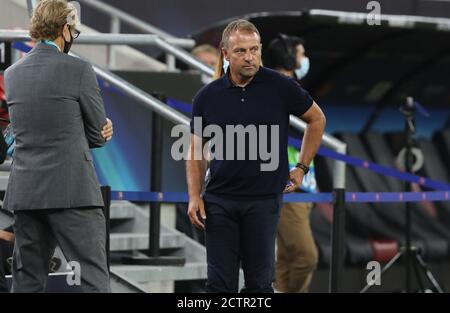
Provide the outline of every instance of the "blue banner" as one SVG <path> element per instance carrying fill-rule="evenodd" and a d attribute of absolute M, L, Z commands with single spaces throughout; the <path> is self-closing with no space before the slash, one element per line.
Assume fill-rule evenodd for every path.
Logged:
<path fill-rule="evenodd" d="M 449 201 L 450 191 L 434 191 L 432 192 L 382 192 L 378 193 L 374 192 L 346 192 L 346 203 L 355 203 L 400 202 L 440 201 Z M 188 194 L 184 192 L 138 192 L 116 191 L 112 191 L 112 200 L 124 200 L 140 202 L 155 202 L 178 203 L 184 203 L 188 202 Z M 284 194 L 283 199 L 284 203 L 291 202 L 333 202 L 333 193 L 292 193 L 290 194 Z"/>

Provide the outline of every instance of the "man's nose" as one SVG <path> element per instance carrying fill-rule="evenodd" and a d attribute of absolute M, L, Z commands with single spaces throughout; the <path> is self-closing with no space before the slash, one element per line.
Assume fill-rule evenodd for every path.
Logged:
<path fill-rule="evenodd" d="M 244 60 L 247 61 L 252 61 L 253 59 L 253 55 L 250 51 L 246 51 L 245 55 L 244 56 Z"/>
<path fill-rule="evenodd" d="M 245 50 L 244 60 L 247 61 L 252 61 L 254 56 L 250 50 L 250 49 L 246 51 Z"/>

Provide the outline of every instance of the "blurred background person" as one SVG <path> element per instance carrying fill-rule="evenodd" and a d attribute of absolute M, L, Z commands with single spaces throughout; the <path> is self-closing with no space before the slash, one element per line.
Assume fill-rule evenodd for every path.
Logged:
<path fill-rule="evenodd" d="M 318 254 L 310 226 L 310 213 L 314 203 L 308 202 L 299 202 L 295 203 L 286 203 L 282 206 L 277 237 L 277 250 L 276 271 L 274 289 L 279 292 L 308 292 L 312 277 L 318 262 Z M 305 55 L 304 41 L 300 38 L 279 33 L 270 43 L 264 58 L 266 66 L 292 78 L 298 80 L 302 79 L 307 73 L 309 69 L 309 60 Z M 309 172 L 304 177 L 301 188 L 298 192 L 317 192 L 317 186 L 314 171 L 314 164 L 312 161 Z M 292 146 L 288 146 L 289 165 L 292 170 L 298 161 L 299 150 Z"/>
<path fill-rule="evenodd" d="M 217 65 L 219 58 L 220 55 L 219 50 L 211 45 L 207 44 L 203 44 L 196 47 L 191 52 L 194 57 L 198 60 L 202 62 L 213 69 L 215 69 Z M 202 81 L 206 84 L 211 82 L 212 78 L 206 74 L 202 74 Z"/>
<path fill-rule="evenodd" d="M 192 50 L 192 55 L 197 59 L 201 61 L 207 65 L 212 68 L 215 68 L 219 58 L 219 53 L 218 49 L 208 44 L 204 44 L 196 47 Z"/>

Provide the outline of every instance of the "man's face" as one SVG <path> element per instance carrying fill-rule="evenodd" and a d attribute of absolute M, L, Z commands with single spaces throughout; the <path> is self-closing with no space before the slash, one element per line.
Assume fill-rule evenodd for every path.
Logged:
<path fill-rule="evenodd" d="M 197 53 L 195 57 L 199 60 L 204 63 L 210 67 L 215 68 L 216 65 L 218 61 L 218 56 L 217 54 L 205 51 L 199 53 Z"/>
<path fill-rule="evenodd" d="M 222 48 L 225 59 L 229 62 L 230 71 L 235 75 L 238 75 L 243 78 L 249 78 L 254 76 L 259 69 L 261 62 L 261 46 L 260 39 L 257 33 L 253 33 L 236 31 L 229 38 L 228 45 Z"/>
<path fill-rule="evenodd" d="M 296 53 L 297 67 L 301 66 L 301 60 L 305 55 L 305 49 L 303 45 L 304 44 L 300 44 L 296 46 Z"/>

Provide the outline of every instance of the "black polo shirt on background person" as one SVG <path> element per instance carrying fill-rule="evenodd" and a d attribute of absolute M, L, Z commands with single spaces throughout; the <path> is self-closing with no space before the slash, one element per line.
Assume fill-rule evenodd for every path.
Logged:
<path fill-rule="evenodd" d="M 255 76 L 247 86 L 243 87 L 235 86 L 229 78 L 228 73 L 215 81 L 202 88 L 194 98 L 191 125 L 191 133 L 195 133 L 194 117 L 202 117 L 202 129 L 211 124 L 219 125 L 223 132 L 223 154 L 224 160 L 212 160 L 210 164 L 210 179 L 206 187 L 206 193 L 215 194 L 240 199 L 253 199 L 276 196 L 281 194 L 287 182 L 289 173 L 287 151 L 289 120 L 289 114 L 300 116 L 308 110 L 313 103 L 313 99 L 295 80 L 270 69 L 260 67 Z M 236 160 L 236 139 L 235 137 L 234 160 L 226 160 L 226 125 L 241 125 L 245 127 L 249 125 L 255 125 L 258 130 L 260 125 L 267 125 L 268 131 L 268 151 L 271 152 L 270 141 L 270 125 L 279 125 L 278 168 L 274 171 L 261 171 L 260 163 L 267 163 L 271 161 L 262 161 L 258 152 L 256 160 L 249 160 L 248 145 L 248 135 L 246 139 L 246 155 L 245 160 Z"/>

